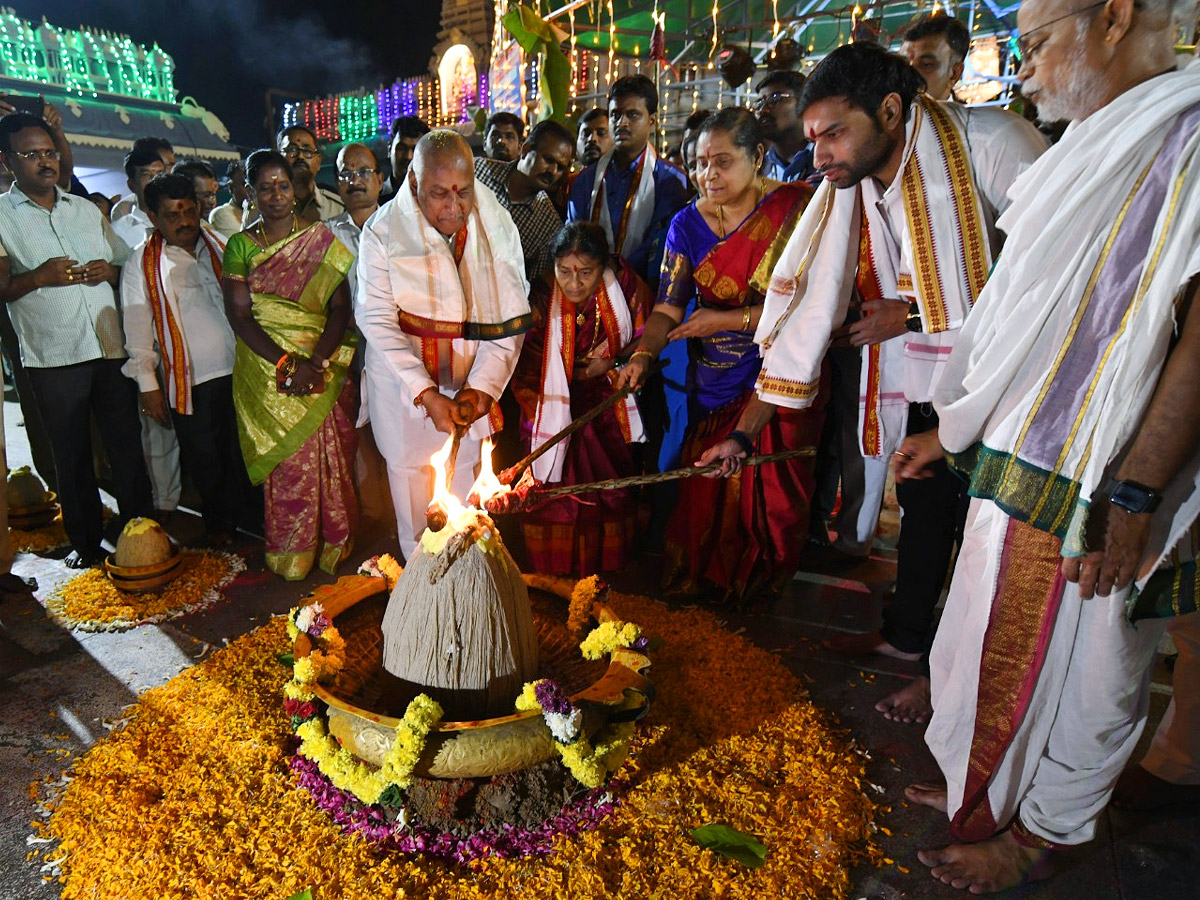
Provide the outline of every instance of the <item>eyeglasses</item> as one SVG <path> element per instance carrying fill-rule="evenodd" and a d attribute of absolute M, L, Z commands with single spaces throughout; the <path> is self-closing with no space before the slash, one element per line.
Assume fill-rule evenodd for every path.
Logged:
<path fill-rule="evenodd" d="M 1048 38 L 1044 39 L 1031 47 L 1028 42 L 1028 37 L 1033 34 L 1061 21 L 1106 5 L 1110 0 L 1101 0 L 1101 1 L 1064 14 L 1048 21 L 1025 32 L 1015 41 L 1019 59 L 1024 62 L 1031 62 L 1033 58 L 1039 51 Z"/>
<path fill-rule="evenodd" d="M 313 158 L 320 155 L 320 151 L 316 149 L 305 148 L 294 145 L 290 145 L 281 152 L 287 158 L 300 157 L 306 160 Z"/>
<path fill-rule="evenodd" d="M 753 107 L 757 109 L 768 107 L 773 107 L 783 101 L 794 98 L 794 94 L 790 92 L 774 92 L 770 94 L 756 98 L 753 102 Z"/>
<path fill-rule="evenodd" d="M 14 155 L 24 160 L 46 159 L 47 160 L 58 160 L 62 157 L 60 151 L 56 149 L 40 149 L 28 151 L 12 151 Z"/>
<path fill-rule="evenodd" d="M 376 174 L 377 169 L 364 167 L 351 170 L 346 169 L 340 170 L 337 174 L 337 178 L 343 182 L 350 183 L 358 179 L 367 180 L 371 175 Z"/>

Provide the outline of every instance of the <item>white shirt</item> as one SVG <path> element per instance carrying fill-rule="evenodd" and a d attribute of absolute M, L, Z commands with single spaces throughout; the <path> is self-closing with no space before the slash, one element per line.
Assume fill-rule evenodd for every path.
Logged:
<path fill-rule="evenodd" d="M 232 200 L 216 207 L 209 216 L 209 222 L 217 232 L 227 238 L 242 229 L 243 207 Z"/>
<path fill-rule="evenodd" d="M 954 116 L 963 129 L 967 151 L 984 212 L 984 224 L 993 254 L 999 252 L 1003 237 L 995 226 L 996 219 L 1009 207 L 1008 190 L 1017 177 L 1046 150 L 1046 138 L 1027 120 L 999 108 L 969 108 L 959 104 L 943 103 L 943 108 Z M 959 330 L 955 328 L 934 334 L 919 332 L 907 333 L 891 340 L 903 342 L 905 363 L 905 395 L 908 402 L 930 402 Z M 877 205 L 889 227 L 891 243 L 899 246 L 899 273 L 914 274 L 913 246 L 906 215 L 899 174 L 883 193 Z M 914 119 L 910 117 L 906 130 L 906 139 L 911 139 Z M 916 295 L 899 298 L 912 301 Z"/>
<path fill-rule="evenodd" d="M 362 230 L 354 221 L 348 210 L 325 221 L 325 223 L 333 233 L 351 252 L 357 261 Z M 352 299 L 355 295 L 357 280 L 357 265 L 351 267 L 347 277 L 348 285 Z"/>
<path fill-rule="evenodd" d="M 225 314 L 221 285 L 213 268 L 211 255 L 201 238 L 194 255 L 179 247 L 164 245 L 161 266 L 164 286 L 187 347 L 193 385 L 231 374 L 233 369 L 235 339 Z M 132 253 L 122 274 L 121 295 L 127 353 L 130 357 L 121 370 L 125 375 L 135 380 L 142 393 L 161 389 L 158 374 L 160 352 L 143 270 L 143 257 L 146 247 L 144 243 Z"/>
<path fill-rule="evenodd" d="M 8 311 L 19 340 L 22 361 L 26 367 L 57 367 L 85 362 L 99 358 L 122 359 L 125 353 L 114 288 L 106 281 L 92 286 L 80 283 L 37 289 L 8 304 Z M 55 204 L 48 210 L 31 200 L 14 184 L 7 194 L 0 194 L 0 255 L 9 259 L 13 276 L 32 271 L 50 258 L 66 256 L 82 264 L 100 258 L 118 267 L 124 264 L 128 251 L 97 207 L 86 199 L 58 190 Z"/>
<path fill-rule="evenodd" d="M 147 240 L 154 231 L 154 227 L 148 216 L 137 204 L 135 199 L 130 211 L 118 218 L 114 218 L 112 224 L 113 230 L 131 251 Z"/>

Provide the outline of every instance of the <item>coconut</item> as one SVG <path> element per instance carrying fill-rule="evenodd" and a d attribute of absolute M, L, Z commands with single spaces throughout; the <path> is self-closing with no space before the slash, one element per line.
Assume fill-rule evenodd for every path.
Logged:
<path fill-rule="evenodd" d="M 10 473 L 7 482 L 7 499 L 9 508 L 25 508 L 39 506 L 46 502 L 46 487 L 37 475 L 32 472 L 29 466 L 21 466 Z"/>
<path fill-rule="evenodd" d="M 137 517 L 127 523 L 117 541 L 114 561 L 119 567 L 129 568 L 150 566 L 167 561 L 174 554 L 170 539 L 160 524 L 152 519 Z"/>
<path fill-rule="evenodd" d="M 538 668 L 537 634 L 526 587 L 519 570 L 489 517 L 475 510 L 465 519 L 458 519 L 437 532 L 426 531 L 392 591 L 382 625 L 384 670 L 419 688 L 441 703 L 448 719 L 475 719 L 510 714 L 525 682 L 535 679 Z"/>

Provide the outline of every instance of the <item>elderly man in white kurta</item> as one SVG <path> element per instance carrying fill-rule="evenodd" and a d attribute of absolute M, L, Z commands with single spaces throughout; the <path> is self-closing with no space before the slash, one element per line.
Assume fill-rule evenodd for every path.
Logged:
<path fill-rule="evenodd" d="M 407 180 L 394 199 L 372 216 L 362 231 L 357 272 L 356 321 L 366 340 L 363 398 L 376 441 L 387 462 L 401 550 L 407 558 L 415 550 L 433 492 L 431 457 L 457 428 L 464 428 L 451 491 L 464 502 L 479 467 L 481 441 L 500 427 L 497 400 L 512 375 L 525 332 L 531 321 L 522 250 L 515 224 L 488 189 L 475 183 L 471 152 L 465 141 L 454 132 L 434 131 L 419 140 Z"/>
<path fill-rule="evenodd" d="M 1196 607 L 1197 516 L 1200 512 L 1200 320 L 1195 306 L 1200 280 L 1200 70 L 1175 71 L 1174 22 L 1194 22 L 1195 4 L 1156 0 L 1116 0 L 1087 6 L 1074 0 L 1027 0 L 1020 8 L 1023 92 L 1047 119 L 1072 121 L 1062 140 L 1013 183 L 1010 209 L 998 222 L 1008 235 L 1004 251 L 957 342 L 935 394 L 940 445 L 926 434 L 905 441 L 898 480 L 944 449 L 970 480 L 971 512 L 931 661 L 934 713 L 925 738 L 947 781 L 944 788 L 913 786 L 908 798 L 946 810 L 955 844 L 919 854 L 936 878 L 974 893 L 1001 890 L 1042 873 L 1054 850 L 1088 841 L 1146 718 L 1150 664 L 1166 617 Z"/>

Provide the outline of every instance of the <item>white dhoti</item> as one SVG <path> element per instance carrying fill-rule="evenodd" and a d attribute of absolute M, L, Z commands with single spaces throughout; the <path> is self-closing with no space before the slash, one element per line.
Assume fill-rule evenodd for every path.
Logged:
<path fill-rule="evenodd" d="M 139 413 L 142 427 L 141 435 L 144 458 L 152 489 L 153 506 L 157 510 L 173 510 L 177 508 L 181 497 L 181 476 L 179 446 L 174 430 L 159 423 L 143 413 Z"/>
<path fill-rule="evenodd" d="M 1148 706 L 1150 663 L 1167 622 L 1147 619 L 1132 625 L 1124 618 L 1128 590 L 1083 601 L 1076 586 L 1054 574 L 1059 558 L 1056 539 L 1014 521 L 991 501 L 974 499 L 971 506 L 949 596 L 930 656 L 933 714 L 925 739 L 947 780 L 948 812 L 956 839 L 981 840 L 1014 822 L 1018 837 L 1034 844 L 1069 845 L 1087 842 L 1145 723 Z"/>

